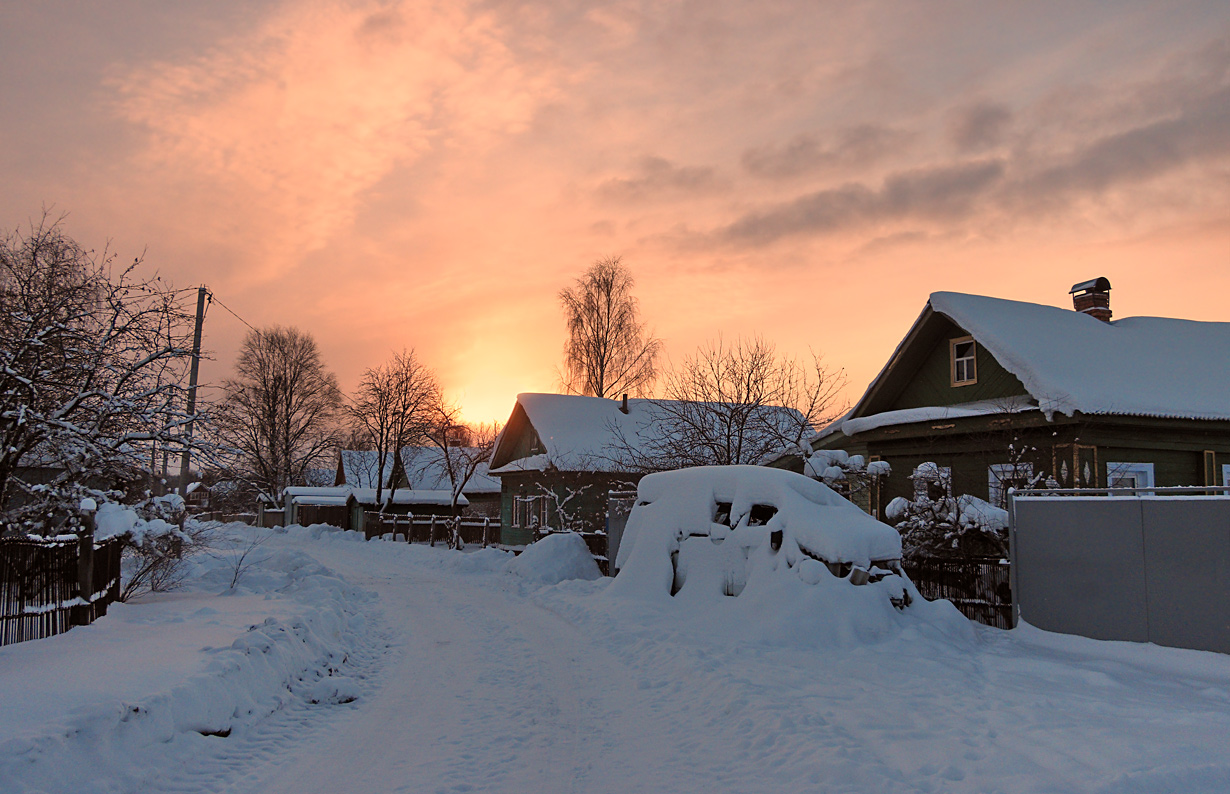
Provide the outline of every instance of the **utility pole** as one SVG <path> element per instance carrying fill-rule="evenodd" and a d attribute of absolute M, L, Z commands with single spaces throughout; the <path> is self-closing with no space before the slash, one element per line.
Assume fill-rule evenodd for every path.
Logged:
<path fill-rule="evenodd" d="M 194 417 L 196 406 L 196 395 L 204 314 L 207 290 L 203 284 L 198 290 L 198 294 L 193 346 L 193 351 L 190 372 L 187 405 L 187 416 Z M 190 420 L 186 429 L 187 438 L 182 454 L 180 476 L 180 489 L 186 489 L 188 484 L 187 480 L 190 473 L 191 442 L 193 435 L 194 420 Z"/>

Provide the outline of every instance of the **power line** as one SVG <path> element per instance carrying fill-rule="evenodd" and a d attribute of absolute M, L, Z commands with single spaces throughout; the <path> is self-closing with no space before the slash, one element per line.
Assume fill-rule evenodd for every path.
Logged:
<path fill-rule="evenodd" d="M 246 321 L 233 310 L 231 309 L 211 292 L 208 293 L 208 295 L 211 303 L 216 302 L 225 310 L 254 332 L 260 334 L 259 330 Z"/>

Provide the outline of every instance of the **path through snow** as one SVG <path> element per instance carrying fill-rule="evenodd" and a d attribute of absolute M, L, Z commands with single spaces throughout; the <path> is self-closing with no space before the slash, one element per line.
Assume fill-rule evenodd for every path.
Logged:
<path fill-rule="evenodd" d="M 876 642 L 817 648 L 805 637 L 769 637 L 758 627 L 722 614 L 708 624 L 661 605 L 613 599 L 603 592 L 607 582 L 572 581 L 544 588 L 502 571 L 504 560 L 494 551 L 464 554 L 406 544 L 345 542 L 339 534 L 317 539 L 302 531 L 272 537 L 265 549 L 313 555 L 347 580 L 353 626 L 337 669 L 356 701 L 312 703 L 303 694 L 332 678 L 311 678 L 268 713 L 237 721 L 230 736 L 177 736 L 160 751 L 129 742 L 109 723 L 94 723 L 95 739 L 56 738 L 58 763 L 89 765 L 93 753 L 128 753 L 148 770 L 139 776 L 115 760 L 82 791 L 373 792 L 790 792 L 807 790 L 865 792 L 1230 791 L 1230 659 L 1222 655 L 1066 638 L 1030 630 L 980 630 L 963 637 L 912 629 Z M 28 744 L 0 737 L 0 791 L 53 790 Z M 25 656 L 21 646 L 0 649 L 0 670 Z M 73 650 L 75 630 L 61 638 L 63 650 Z M 106 620 L 89 630 L 107 634 Z M 21 725 L 27 739 L 38 726 Z"/>

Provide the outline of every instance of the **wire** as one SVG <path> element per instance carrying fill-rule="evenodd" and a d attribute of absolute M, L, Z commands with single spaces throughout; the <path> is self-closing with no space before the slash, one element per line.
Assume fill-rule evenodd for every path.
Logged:
<path fill-rule="evenodd" d="M 219 306 L 229 313 L 254 332 L 258 333 L 259 335 L 260 331 L 238 315 L 235 311 L 231 309 L 211 292 L 207 292 L 211 303 L 216 301 L 219 305 Z"/>

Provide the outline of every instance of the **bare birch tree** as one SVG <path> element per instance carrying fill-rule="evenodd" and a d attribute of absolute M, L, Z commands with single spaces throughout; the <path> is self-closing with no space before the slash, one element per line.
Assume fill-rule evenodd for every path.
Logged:
<path fill-rule="evenodd" d="M 221 440 L 234 450 L 236 474 L 250 482 L 275 504 L 280 504 L 284 487 L 304 483 L 307 470 L 331 454 L 336 445 L 342 397 L 335 375 L 325 369 L 318 347 L 312 335 L 294 328 L 276 326 L 250 332 L 244 340 L 236 366 L 236 377 L 223 382 L 225 396 L 215 410 Z"/>
<path fill-rule="evenodd" d="M 637 301 L 632 294 L 634 283 L 631 273 L 618 256 L 595 261 L 574 286 L 561 290 L 559 296 L 566 318 L 569 339 L 565 344 L 562 383 L 567 392 L 602 397 L 614 397 L 624 392 L 638 396 L 649 393 L 657 378 L 661 341 L 650 334 L 640 320 Z"/>
<path fill-rule="evenodd" d="M 420 443 L 426 437 L 436 418 L 435 411 L 440 401 L 438 384 L 433 372 L 417 360 L 412 350 L 398 354 L 385 364 L 365 371 L 354 398 L 347 410 L 355 432 L 374 453 L 376 500 L 383 512 L 392 501 L 405 465 L 401 455 L 404 446 Z M 381 501 L 387 488 L 387 500 Z"/>

